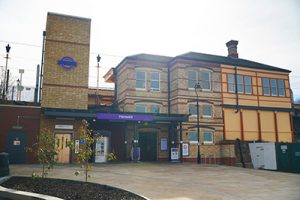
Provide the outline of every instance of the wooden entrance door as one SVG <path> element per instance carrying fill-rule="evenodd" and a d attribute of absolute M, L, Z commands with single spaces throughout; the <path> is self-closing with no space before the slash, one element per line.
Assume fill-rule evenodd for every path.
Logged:
<path fill-rule="evenodd" d="M 68 143 L 71 139 L 71 134 L 62 134 L 59 133 L 55 134 L 55 141 L 56 145 L 55 145 L 58 151 L 57 160 L 58 163 L 69 163 L 70 161 L 70 149 L 67 145 Z"/>

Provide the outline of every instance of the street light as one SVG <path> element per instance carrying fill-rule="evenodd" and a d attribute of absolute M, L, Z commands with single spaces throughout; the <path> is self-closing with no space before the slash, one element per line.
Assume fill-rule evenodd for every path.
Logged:
<path fill-rule="evenodd" d="M 17 95 L 17 101 L 21 101 L 21 94 L 24 89 L 23 85 L 22 84 L 22 76 L 24 72 L 24 69 L 19 69 L 20 77 L 20 79 L 18 79 Z"/>
<path fill-rule="evenodd" d="M 9 43 L 6 47 L 6 55 L 5 59 L 6 57 L 6 62 L 4 76 L 4 82 L 3 87 L 4 85 L 3 90 L 2 97 L 3 101 L 6 97 L 5 97 L 7 92 L 6 88 L 8 88 L 6 84 L 8 84 L 6 79 L 7 79 L 7 72 L 8 58 L 9 52 L 11 48 L 9 45 Z"/>
<path fill-rule="evenodd" d="M 97 58 L 96 56 L 97 60 L 97 87 L 96 92 L 97 90 L 96 99 L 97 102 L 96 103 L 98 106 L 99 102 L 98 92 L 99 86 L 99 67 L 100 69 L 99 63 L 101 59 L 100 55 L 98 54 Z"/>
<path fill-rule="evenodd" d="M 195 84 L 195 91 L 197 98 L 197 141 L 198 139 L 197 148 L 197 163 L 200 164 L 201 162 L 200 147 L 200 131 L 199 116 L 199 92 L 203 91 L 202 90 L 202 88 L 199 82 Z"/>

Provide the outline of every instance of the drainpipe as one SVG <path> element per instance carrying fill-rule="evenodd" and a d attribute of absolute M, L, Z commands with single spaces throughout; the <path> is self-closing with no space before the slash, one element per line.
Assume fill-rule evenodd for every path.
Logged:
<path fill-rule="evenodd" d="M 167 76 L 168 80 L 168 115 L 172 114 L 171 113 L 170 100 L 170 85 L 171 87 L 170 80 L 170 66 L 168 62 L 167 67 L 167 72 L 168 78 Z"/>
<path fill-rule="evenodd" d="M 113 70 L 113 76 L 115 80 L 114 83 L 115 81 L 114 92 L 114 97 L 113 102 L 114 106 L 117 106 L 117 87 L 118 81 L 116 73 L 116 69 L 114 67 Z M 117 110 L 119 110 L 118 108 Z"/>
<path fill-rule="evenodd" d="M 245 166 L 244 157 L 243 159 L 243 154 L 241 146 L 241 142 L 240 139 L 236 139 L 237 141 L 239 151 L 240 155 L 240 160 L 242 164 L 243 169 L 244 168 L 247 168 Z"/>
<path fill-rule="evenodd" d="M 183 153 L 182 148 L 183 144 L 182 133 L 182 122 L 180 122 L 180 162 L 183 163 Z"/>
<path fill-rule="evenodd" d="M 38 90 L 39 84 L 38 86 L 39 82 L 39 70 L 40 66 L 38 63 L 37 67 L 36 76 L 36 84 L 34 92 L 34 103 L 37 104 L 38 100 Z"/>
<path fill-rule="evenodd" d="M 41 64 L 40 77 L 40 84 L 39 99 L 39 104 L 41 101 L 42 85 L 43 73 L 44 61 L 45 47 L 46 35 L 46 31 L 43 31 L 43 39 L 42 54 Z"/>
<path fill-rule="evenodd" d="M 172 114 L 171 113 L 170 100 L 170 84 L 171 86 L 170 81 L 170 66 L 168 62 L 167 67 L 167 73 L 168 87 L 167 85 L 168 91 L 168 115 Z M 171 138 L 172 126 L 170 125 L 168 125 L 168 140 L 169 146 L 168 144 L 169 148 L 169 153 L 168 158 L 169 156 L 169 161 L 171 161 Z"/>
<path fill-rule="evenodd" d="M 236 110 L 235 112 L 236 114 L 239 110 L 239 98 L 238 94 L 237 79 L 237 68 L 235 65 L 235 86 L 236 100 Z"/>

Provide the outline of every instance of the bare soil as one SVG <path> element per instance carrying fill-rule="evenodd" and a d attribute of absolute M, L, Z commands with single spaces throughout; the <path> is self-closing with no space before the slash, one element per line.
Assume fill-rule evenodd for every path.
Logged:
<path fill-rule="evenodd" d="M 68 180 L 60 179 L 41 178 L 21 177 L 12 177 L 5 182 L 0 185 L 7 188 L 42 194 L 53 196 L 68 200 L 102 200 L 145 200 L 145 199 L 135 194 L 116 188 L 105 185 Z"/>

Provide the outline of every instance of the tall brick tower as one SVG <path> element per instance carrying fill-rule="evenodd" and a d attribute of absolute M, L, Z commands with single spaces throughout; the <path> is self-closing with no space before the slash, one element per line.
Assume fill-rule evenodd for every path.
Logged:
<path fill-rule="evenodd" d="M 88 99 L 88 88 L 89 66 L 90 40 L 90 31 L 91 19 L 58 14 L 54 13 L 48 13 L 47 19 L 46 32 L 44 70 L 42 92 L 41 106 L 45 108 L 83 109 L 87 109 Z"/>

